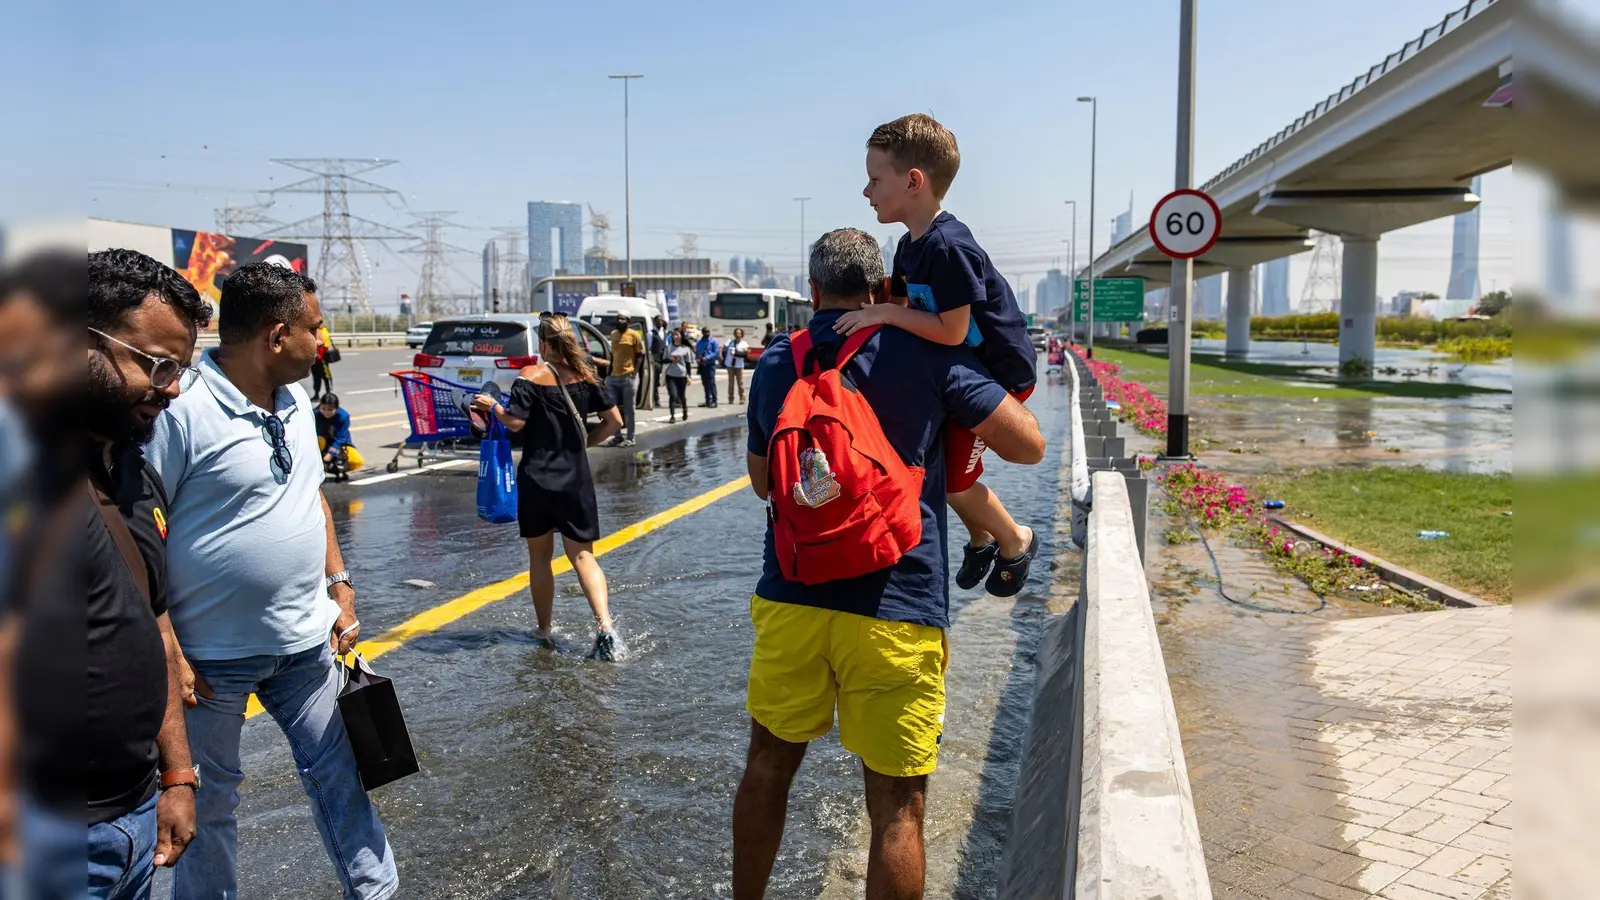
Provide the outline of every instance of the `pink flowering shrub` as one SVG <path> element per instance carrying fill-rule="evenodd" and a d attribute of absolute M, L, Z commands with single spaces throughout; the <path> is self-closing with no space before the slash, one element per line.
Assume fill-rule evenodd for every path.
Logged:
<path fill-rule="evenodd" d="M 1167 433 L 1167 412 L 1164 402 L 1141 383 L 1122 379 L 1120 366 L 1106 361 L 1086 359 L 1086 363 L 1098 382 L 1106 399 L 1117 403 L 1121 406 L 1117 413 L 1119 420 L 1130 423 L 1139 432 L 1152 437 L 1164 437 Z M 1082 358 L 1084 351 L 1075 345 L 1072 350 Z"/>

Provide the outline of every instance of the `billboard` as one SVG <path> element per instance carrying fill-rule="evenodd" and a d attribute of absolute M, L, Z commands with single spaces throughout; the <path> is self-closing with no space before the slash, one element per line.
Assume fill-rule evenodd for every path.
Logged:
<path fill-rule="evenodd" d="M 284 266 L 302 274 L 307 272 L 307 245 L 274 240 L 233 236 L 217 232 L 200 231 L 171 228 L 171 265 L 181 274 L 205 297 L 214 303 L 219 300 L 221 282 L 238 267 L 257 262 L 268 262 Z"/>

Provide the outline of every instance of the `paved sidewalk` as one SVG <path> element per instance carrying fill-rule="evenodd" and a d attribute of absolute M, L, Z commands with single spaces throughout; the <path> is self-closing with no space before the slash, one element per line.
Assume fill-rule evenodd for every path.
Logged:
<path fill-rule="evenodd" d="M 1495 607 L 1342 620 L 1226 616 L 1163 634 L 1211 878 L 1217 898 L 1349 900 L 1470 900 L 1511 898 L 1511 607 Z"/>

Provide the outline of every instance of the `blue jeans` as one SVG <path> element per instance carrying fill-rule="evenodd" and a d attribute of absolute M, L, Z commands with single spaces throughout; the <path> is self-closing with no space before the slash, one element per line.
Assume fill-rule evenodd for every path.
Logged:
<path fill-rule="evenodd" d="M 194 761 L 200 765 L 202 786 L 196 796 L 197 835 L 176 865 L 173 882 L 173 900 L 234 900 L 237 896 L 237 790 L 242 780 L 240 743 L 247 698 L 253 692 L 287 738 L 323 844 L 347 899 L 378 900 L 392 896 L 399 886 L 393 855 L 376 811 L 363 788 L 336 701 L 341 679 L 329 645 L 325 644 L 290 656 L 258 656 L 226 661 L 192 660 L 196 675 L 208 685 L 215 698 L 200 697 L 198 705 L 185 714 Z"/>
<path fill-rule="evenodd" d="M 714 405 L 718 403 L 718 395 L 716 374 L 717 370 L 714 363 L 702 362 L 699 372 L 705 396 L 705 402 L 709 405 Z"/>
<path fill-rule="evenodd" d="M 136 809 L 115 820 L 89 826 L 87 834 L 87 878 L 88 896 L 97 900 L 144 900 L 149 897 L 154 873 L 154 855 L 157 838 L 157 793 Z"/>

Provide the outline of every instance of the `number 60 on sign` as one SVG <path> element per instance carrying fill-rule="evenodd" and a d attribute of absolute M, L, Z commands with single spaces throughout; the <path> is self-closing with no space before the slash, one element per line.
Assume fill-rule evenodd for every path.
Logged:
<path fill-rule="evenodd" d="M 1150 234 L 1157 247 L 1167 256 L 1178 259 L 1198 257 L 1212 248 L 1220 234 L 1221 213 L 1217 205 L 1206 193 L 1190 189 L 1181 189 L 1168 194 L 1155 207 L 1149 225 Z"/>

